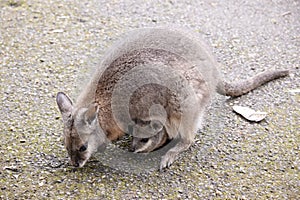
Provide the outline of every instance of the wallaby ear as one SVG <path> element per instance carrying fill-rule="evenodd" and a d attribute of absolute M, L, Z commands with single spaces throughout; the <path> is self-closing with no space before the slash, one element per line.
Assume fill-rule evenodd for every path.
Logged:
<path fill-rule="evenodd" d="M 87 108 L 89 109 L 85 112 L 84 117 L 86 122 L 91 125 L 93 123 L 94 123 L 97 118 L 98 112 L 99 109 L 97 104 L 92 104 Z"/>
<path fill-rule="evenodd" d="M 156 132 L 159 132 L 163 129 L 163 125 L 160 121 L 156 120 L 151 120 L 150 125 Z"/>
<path fill-rule="evenodd" d="M 59 92 L 56 97 L 56 101 L 60 111 L 61 112 L 63 116 L 67 114 L 71 114 L 73 107 L 72 101 L 70 99 L 67 95 L 62 92 Z"/>

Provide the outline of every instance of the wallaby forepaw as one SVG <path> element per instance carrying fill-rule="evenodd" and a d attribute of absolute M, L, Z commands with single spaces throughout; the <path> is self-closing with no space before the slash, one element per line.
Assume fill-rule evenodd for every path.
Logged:
<path fill-rule="evenodd" d="M 165 168 L 169 167 L 176 159 L 178 154 L 179 153 L 175 152 L 169 151 L 171 152 L 167 152 L 163 157 L 162 155 L 162 159 L 160 165 L 160 171 L 161 171 Z"/>

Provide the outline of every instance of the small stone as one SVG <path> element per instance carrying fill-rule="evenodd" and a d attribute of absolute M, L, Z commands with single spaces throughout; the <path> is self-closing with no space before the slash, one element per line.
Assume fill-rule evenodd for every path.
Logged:
<path fill-rule="evenodd" d="M 27 141 L 24 139 L 20 139 L 19 142 L 21 143 L 25 143 Z"/>

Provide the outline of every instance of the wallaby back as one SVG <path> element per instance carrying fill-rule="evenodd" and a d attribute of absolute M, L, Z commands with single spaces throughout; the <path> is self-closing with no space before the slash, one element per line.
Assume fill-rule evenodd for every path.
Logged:
<path fill-rule="evenodd" d="M 212 95 L 218 82 L 210 80 L 218 80 L 217 64 L 203 43 L 193 35 L 178 29 L 160 28 L 148 28 L 135 31 L 129 33 L 113 46 L 104 57 L 103 61 L 98 68 L 88 86 L 77 100 L 76 107 L 80 107 L 85 106 L 94 101 L 98 104 L 100 109 L 98 117 L 100 125 L 106 133 L 108 138 L 112 140 L 116 139 L 121 136 L 128 130 L 126 126 L 137 114 L 139 118 L 147 118 L 146 114 L 141 116 L 142 112 L 147 112 L 154 102 L 161 104 L 170 97 L 165 96 L 163 100 L 156 97 L 155 101 L 150 99 L 151 103 L 142 102 L 143 105 L 138 108 L 136 100 L 132 97 L 131 102 L 124 102 L 124 95 L 130 95 L 130 90 L 137 89 L 129 86 L 133 84 L 144 87 L 144 89 L 140 89 L 141 95 L 148 94 L 145 90 L 145 85 L 150 84 L 153 86 L 153 79 L 158 80 L 164 77 L 172 77 L 164 82 L 166 87 L 170 87 L 170 84 L 180 77 L 186 79 L 181 81 L 192 80 L 185 85 L 191 85 L 191 90 L 200 90 L 203 96 Z M 121 112 L 114 113 L 112 108 L 119 105 L 130 106 L 131 111 L 129 116 L 117 117 L 123 119 L 117 120 L 115 115 Z M 122 87 L 124 92 L 126 89 L 128 93 L 118 94 L 121 97 L 115 101 L 113 97 L 116 87 Z M 131 80 L 122 80 L 126 76 L 131 73 Z M 123 125 L 115 121 L 123 121 Z M 124 82 L 122 86 L 118 85 L 120 82 Z M 156 84 L 163 84 L 159 80 Z M 137 109 L 132 110 L 133 106 Z"/>

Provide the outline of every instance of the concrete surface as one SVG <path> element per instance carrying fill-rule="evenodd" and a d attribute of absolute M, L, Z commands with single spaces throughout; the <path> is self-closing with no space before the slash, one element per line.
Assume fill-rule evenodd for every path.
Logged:
<path fill-rule="evenodd" d="M 270 1 L 250 0 L 236 1 L 208 0 L 196 1 L 174 0 L 164 1 L 148 0 L 135 2 L 128 0 L 115 1 L 93 0 L 67 1 L 51 0 L 0 0 L 0 86 L 1 90 L 0 129 L 2 140 L 0 147 L 0 199 L 7 199 L 300 199 L 299 157 L 300 143 L 299 107 L 300 99 L 299 92 L 292 91 L 300 88 L 299 70 L 300 22 L 300 2 L 296 0 L 274 0 Z M 223 64 L 222 70 L 229 81 L 244 78 L 272 67 L 292 69 L 290 76 L 267 84 L 250 93 L 234 100 L 218 96 L 208 112 L 205 129 L 197 136 L 194 146 L 186 152 L 166 171 L 141 174 L 127 173 L 111 168 L 93 159 L 83 168 L 75 170 L 67 164 L 67 157 L 62 140 L 62 124 L 55 100 L 55 96 L 58 91 L 65 91 L 75 98 L 86 75 L 99 61 L 106 48 L 124 32 L 140 27 L 161 25 L 172 24 L 188 27 L 206 40 L 219 62 Z M 269 112 L 267 119 L 260 123 L 249 123 L 231 111 L 234 104 Z"/>

